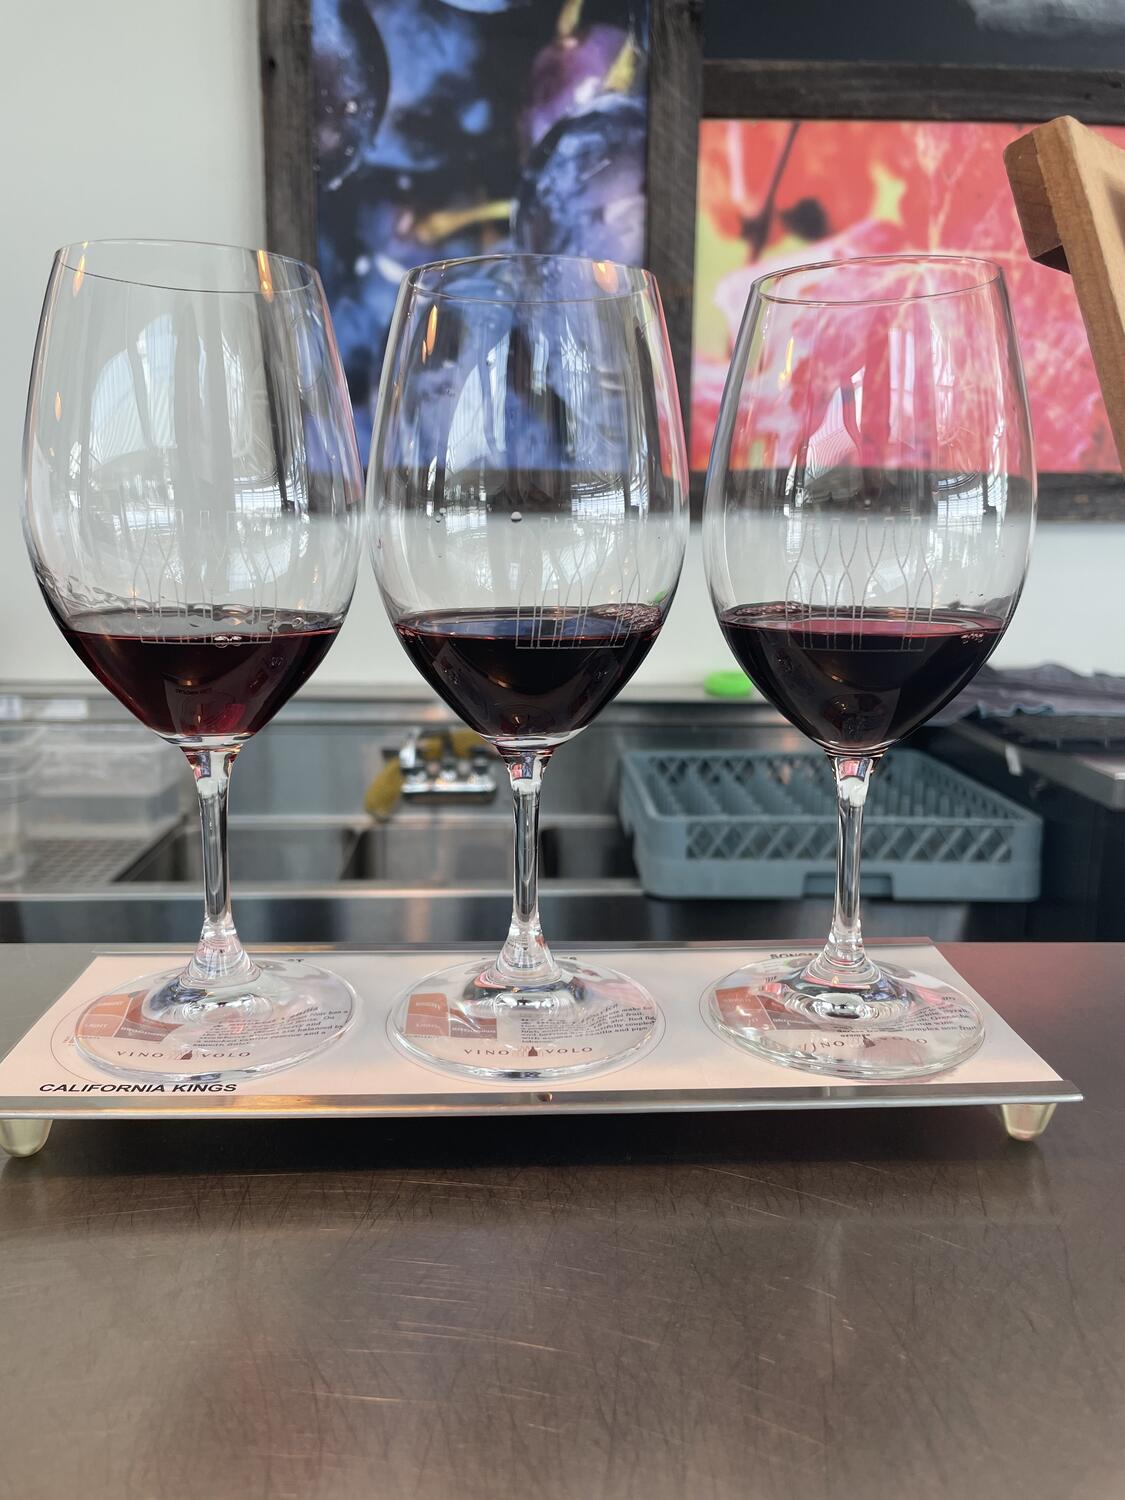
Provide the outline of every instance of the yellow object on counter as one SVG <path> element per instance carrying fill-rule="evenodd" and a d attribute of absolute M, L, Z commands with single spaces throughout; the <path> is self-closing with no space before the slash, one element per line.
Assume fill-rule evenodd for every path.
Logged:
<path fill-rule="evenodd" d="M 486 743 L 480 735 L 470 729 L 464 728 L 455 728 L 447 732 L 447 737 L 450 748 L 456 759 L 466 759 L 486 748 Z"/>
<path fill-rule="evenodd" d="M 375 776 L 368 787 L 363 800 L 364 810 L 372 817 L 380 821 L 386 820 L 400 801 L 403 782 L 403 772 L 398 757 L 388 759 L 383 767 Z"/>

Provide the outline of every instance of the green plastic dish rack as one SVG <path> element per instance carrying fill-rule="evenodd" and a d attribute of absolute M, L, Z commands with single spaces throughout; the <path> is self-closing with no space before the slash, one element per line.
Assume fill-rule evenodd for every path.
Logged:
<path fill-rule="evenodd" d="M 623 827 L 632 836 L 635 863 L 645 892 L 667 898 L 789 899 L 832 894 L 837 828 L 834 784 L 827 757 L 820 751 L 723 753 L 632 751 L 624 753 L 618 806 Z M 918 751 L 890 751 L 873 776 L 864 819 L 863 894 L 900 900 L 1031 901 L 1039 894 L 1041 821 L 1036 815 Z"/>

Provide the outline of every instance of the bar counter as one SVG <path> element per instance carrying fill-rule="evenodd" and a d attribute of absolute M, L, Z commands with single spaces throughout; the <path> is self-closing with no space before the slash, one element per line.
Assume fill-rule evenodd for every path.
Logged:
<path fill-rule="evenodd" d="M 308 1122 L 59 1121 L 42 1154 L 0 1168 L 0 1453 L 0 1495 L 21 1500 L 256 1497 L 346 1500 L 362 1495 L 437 1500 L 948 1500 L 1111 1500 L 1125 1488 L 1125 945 L 947 944 L 947 957 L 1087 1100 L 1062 1106 L 1037 1144 L 1008 1140 L 995 1111 L 977 1107 L 632 1117 Z M 87 963 L 89 948 L 5 946 L 2 1052 Z"/>

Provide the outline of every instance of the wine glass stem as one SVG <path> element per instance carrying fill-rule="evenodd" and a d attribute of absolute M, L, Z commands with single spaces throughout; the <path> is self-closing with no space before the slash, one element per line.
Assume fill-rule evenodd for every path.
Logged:
<path fill-rule="evenodd" d="M 878 977 L 878 970 L 865 954 L 860 923 L 860 878 L 863 812 L 870 778 L 877 756 L 837 755 L 831 757 L 835 774 L 838 814 L 838 840 L 835 897 L 831 931 L 824 949 L 806 966 L 805 975 L 816 982 L 849 987 L 868 985 Z"/>
<path fill-rule="evenodd" d="M 541 929 L 538 905 L 538 826 L 542 776 L 551 752 L 530 751 L 505 756 L 513 793 L 515 833 L 514 852 L 514 891 L 513 912 L 508 937 L 490 973 L 494 979 L 518 987 L 552 980 L 559 972 Z"/>
<path fill-rule="evenodd" d="M 236 931 L 231 911 L 227 826 L 227 808 L 230 774 L 239 746 L 216 749 L 184 749 L 194 775 L 200 813 L 205 894 L 205 919 L 199 943 L 184 975 L 185 983 L 207 986 L 256 976 L 257 971 L 243 947 Z"/>

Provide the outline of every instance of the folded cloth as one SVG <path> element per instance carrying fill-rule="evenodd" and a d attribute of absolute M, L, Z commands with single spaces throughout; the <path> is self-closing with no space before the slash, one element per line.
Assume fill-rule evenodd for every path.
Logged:
<path fill-rule="evenodd" d="M 1017 714 L 1108 718 L 1125 717 L 1125 678 L 1103 673 L 1084 675 L 1057 664 L 1045 664 L 1037 667 L 1010 669 L 983 667 L 963 691 L 933 717 L 931 724 L 952 723 L 975 713 L 986 718 L 1006 718 Z"/>

